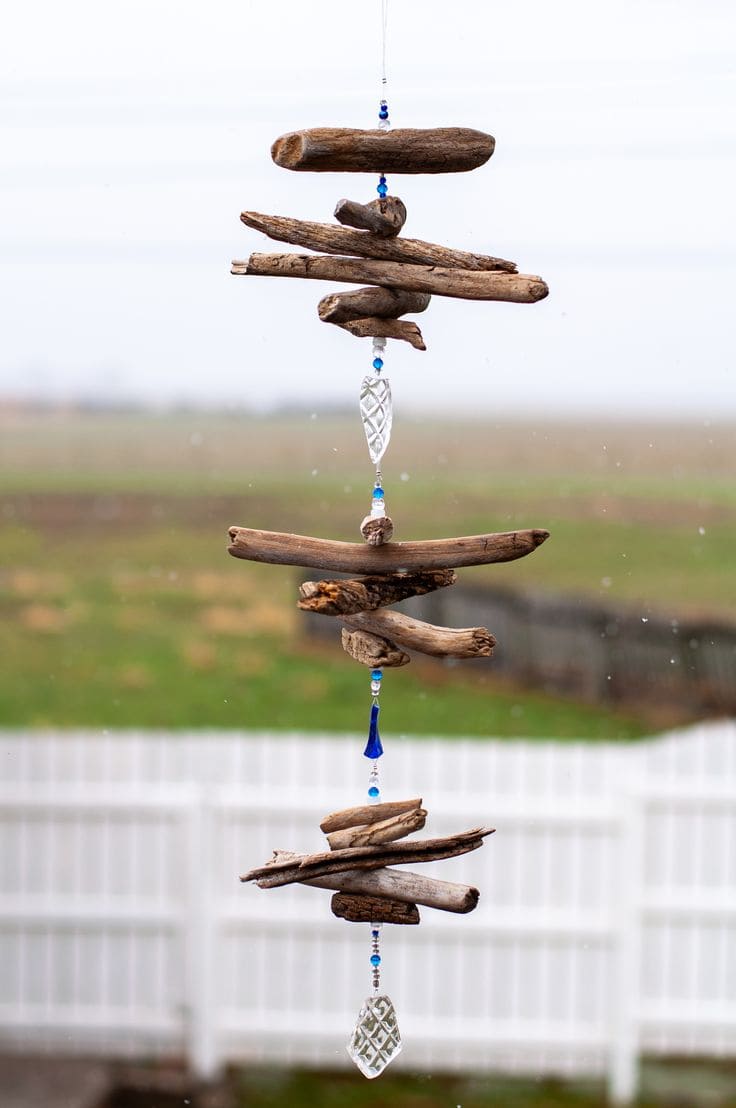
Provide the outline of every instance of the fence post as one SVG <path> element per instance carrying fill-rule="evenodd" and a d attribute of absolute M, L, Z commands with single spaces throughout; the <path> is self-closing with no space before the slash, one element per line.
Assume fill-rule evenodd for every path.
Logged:
<path fill-rule="evenodd" d="M 212 871 L 214 863 L 213 840 L 214 809 L 202 788 L 195 793 L 186 820 L 187 855 L 186 860 L 187 884 L 187 914 L 185 924 L 186 975 L 185 1009 L 186 1013 L 186 1050 L 191 1071 L 201 1080 L 210 1080 L 216 1076 L 220 1065 L 217 1028 L 215 1023 L 216 1007 L 214 1002 L 215 988 L 213 979 L 215 930 Z"/>
<path fill-rule="evenodd" d="M 610 1102 L 615 1105 L 628 1105 L 637 1097 L 638 1085 L 639 1023 L 641 984 L 640 959 L 641 947 L 644 828 L 643 823 L 643 798 L 638 791 L 642 770 L 642 749 L 628 744 L 619 751 L 617 782 L 615 800 L 620 812 L 619 832 L 616 851 L 613 912 L 614 938 L 611 991 L 612 1001 L 608 1074 L 608 1093 Z"/>

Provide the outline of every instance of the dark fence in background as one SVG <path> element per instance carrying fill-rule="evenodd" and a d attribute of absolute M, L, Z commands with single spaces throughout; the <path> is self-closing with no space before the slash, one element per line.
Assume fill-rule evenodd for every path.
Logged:
<path fill-rule="evenodd" d="M 592 603 L 587 598 L 541 593 L 521 593 L 493 587 L 476 588 L 456 585 L 396 606 L 427 622 L 456 627 L 486 625 L 498 641 L 492 658 L 462 662 L 464 666 L 493 666 L 493 671 L 532 687 L 595 704 L 640 705 L 681 710 L 699 716 L 736 714 L 736 626 L 691 620 L 678 621 Z M 336 636 L 337 624 L 331 618 L 304 613 L 308 634 Z"/>

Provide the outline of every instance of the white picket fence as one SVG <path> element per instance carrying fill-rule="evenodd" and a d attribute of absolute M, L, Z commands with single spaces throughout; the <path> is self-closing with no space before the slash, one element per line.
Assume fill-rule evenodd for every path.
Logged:
<path fill-rule="evenodd" d="M 0 731 L 0 1035 L 6 1048 L 185 1056 L 201 1075 L 213 1074 L 223 1062 L 257 1060 L 331 1067 L 348 1064 L 344 1043 L 369 984 L 367 928 L 332 918 L 327 891 L 297 886 L 266 892 L 238 883 L 237 874 L 269 857 L 273 847 L 320 850 L 319 817 L 361 799 L 367 775 L 359 738 L 251 733 L 32 733 Z M 626 744 L 392 739 L 382 762 L 385 799 L 421 794 L 430 813 L 428 833 L 441 834 L 491 821 L 498 831 L 479 852 L 428 867 L 435 874 L 481 887 L 481 905 L 468 917 L 423 910 L 420 928 L 385 928 L 383 982 L 397 1007 L 405 1048 L 394 1069 L 607 1073 L 613 1098 L 624 1103 L 635 1091 L 637 1057 L 642 1051 L 736 1055 L 736 724 L 724 721 L 643 742 Z"/>

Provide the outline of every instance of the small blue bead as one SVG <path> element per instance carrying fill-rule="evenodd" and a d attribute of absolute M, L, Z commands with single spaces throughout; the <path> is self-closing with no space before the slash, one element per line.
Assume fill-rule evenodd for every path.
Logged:
<path fill-rule="evenodd" d="M 381 963 L 381 959 L 380 955 L 373 954 L 370 959 L 371 965 L 378 967 Z"/>
<path fill-rule="evenodd" d="M 379 179 L 379 183 L 381 184 L 385 184 L 387 180 L 385 176 L 380 174 Z"/>
<path fill-rule="evenodd" d="M 371 679 L 381 681 L 383 676 L 381 668 L 376 668 L 371 671 Z"/>
<path fill-rule="evenodd" d="M 389 114 L 387 109 L 381 109 L 379 112 L 379 118 L 382 119 L 388 119 Z"/>
<path fill-rule="evenodd" d="M 376 797 L 380 795 L 380 791 L 378 787 L 372 785 L 368 790 L 368 795 L 371 797 Z"/>
<path fill-rule="evenodd" d="M 376 357 L 373 361 L 372 365 L 374 369 L 379 370 L 383 368 L 384 362 L 380 357 Z"/>
<path fill-rule="evenodd" d="M 387 194 L 388 190 L 386 185 L 380 185 L 377 187 L 377 191 L 380 197 L 384 198 Z"/>
<path fill-rule="evenodd" d="M 373 490 L 373 498 L 380 499 L 384 498 L 384 490 L 379 486 L 375 486 Z"/>
<path fill-rule="evenodd" d="M 379 930 L 373 929 L 371 932 L 371 936 L 374 938 L 378 938 L 380 934 Z"/>

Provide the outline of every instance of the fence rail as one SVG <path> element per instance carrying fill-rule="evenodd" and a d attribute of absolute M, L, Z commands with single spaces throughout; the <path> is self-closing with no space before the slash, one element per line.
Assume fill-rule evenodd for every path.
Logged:
<path fill-rule="evenodd" d="M 238 884 L 237 875 L 278 848 L 320 849 L 319 817 L 363 795 L 365 777 L 355 737 L 212 733 L 2 733 L 0 798 L 0 1033 L 7 1045 L 149 1055 L 185 1053 L 199 1073 L 210 1074 L 226 1061 L 263 1059 L 334 1067 L 347 1059 L 342 1046 L 367 987 L 365 928 L 333 919 L 325 891 L 294 886 L 267 893 Z M 536 1072 L 607 1073 L 613 1097 L 624 1103 L 636 1089 L 636 1058 L 641 1051 L 736 1055 L 736 725 L 723 721 L 635 744 L 420 740 L 394 740 L 382 761 L 388 796 L 422 795 L 430 813 L 429 834 L 443 834 L 488 819 L 498 829 L 481 852 L 431 866 L 429 871 L 482 888 L 480 907 L 467 918 L 424 910 L 420 928 L 386 928 L 383 979 L 396 1004 L 406 1046 L 397 1068 L 530 1070 Z"/>

